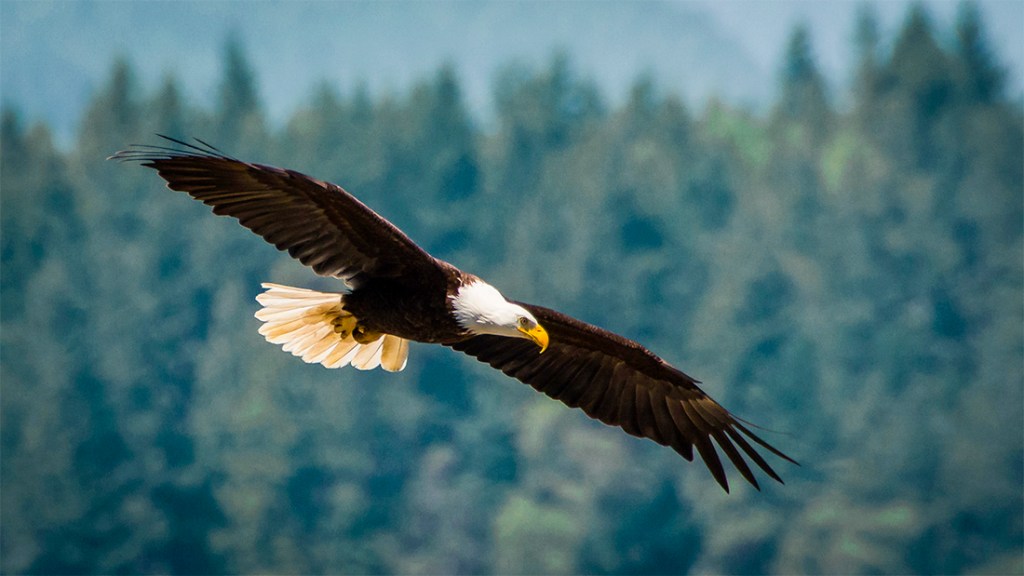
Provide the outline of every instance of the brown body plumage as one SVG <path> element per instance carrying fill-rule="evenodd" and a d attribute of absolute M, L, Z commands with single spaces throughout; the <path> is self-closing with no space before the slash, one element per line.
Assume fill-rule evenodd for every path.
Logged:
<path fill-rule="evenodd" d="M 635 342 L 547 308 L 502 300 L 498 292 L 476 277 L 429 255 L 399 230 L 341 188 L 292 171 L 236 160 L 201 142 L 195 145 L 168 138 L 180 147 L 138 146 L 115 154 L 113 158 L 140 162 L 156 170 L 172 190 L 182 191 L 213 207 L 214 213 L 229 216 L 322 275 L 342 279 L 350 291 L 334 295 L 271 285 L 262 300 L 265 337 L 308 361 L 335 367 L 351 362 L 355 367 L 399 370 L 404 366 L 407 340 L 442 344 L 467 354 L 600 421 L 669 447 L 691 461 L 694 446 L 720 485 L 728 491 L 725 470 L 713 444 L 717 444 L 743 477 L 757 488 L 758 483 L 744 456 L 779 483 L 781 479 L 750 442 L 757 444 L 777 456 L 791 462 L 700 389 L 696 381 Z M 514 312 L 515 322 L 501 319 Z"/>

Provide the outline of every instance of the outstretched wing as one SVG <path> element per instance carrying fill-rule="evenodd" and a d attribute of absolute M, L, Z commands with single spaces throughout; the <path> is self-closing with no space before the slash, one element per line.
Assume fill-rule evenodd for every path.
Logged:
<path fill-rule="evenodd" d="M 436 261 L 398 229 L 337 185 L 317 180 L 298 172 L 236 160 L 201 141 L 193 144 L 162 136 L 179 147 L 138 145 L 112 155 L 112 159 L 141 162 L 143 166 L 155 168 L 171 190 L 182 191 L 212 207 L 215 214 L 231 216 L 267 241 L 313 269 L 318 274 L 343 279 L 353 288 L 370 277 L 395 277 L 424 270 L 426 266 L 436 266 Z"/>
<path fill-rule="evenodd" d="M 713 439 L 744 478 L 759 490 L 759 485 L 745 459 L 744 454 L 769 476 L 781 483 L 781 479 L 747 439 L 787 461 L 793 460 L 763 440 L 697 386 L 697 381 L 663 361 L 638 343 L 544 307 L 523 304 L 548 332 L 550 344 L 543 354 L 533 342 L 523 339 L 481 335 L 450 345 L 454 349 L 466 353 L 572 407 L 581 408 L 586 414 L 607 424 L 618 426 L 631 435 L 649 438 L 660 444 L 670 446 L 688 460 L 692 460 L 695 446 L 714 477 L 725 490 L 729 490 L 723 465 L 713 444 Z"/>

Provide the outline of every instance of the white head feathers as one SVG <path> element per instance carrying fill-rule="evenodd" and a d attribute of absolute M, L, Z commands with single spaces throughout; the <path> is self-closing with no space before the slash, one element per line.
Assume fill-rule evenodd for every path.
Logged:
<path fill-rule="evenodd" d="M 508 302 L 496 288 L 480 280 L 460 286 L 458 293 L 452 299 L 453 313 L 460 326 L 474 334 L 492 334 L 502 336 L 523 338 L 524 334 L 519 330 L 520 318 L 526 317 L 534 326 L 537 322 L 531 313 L 521 306 Z"/>

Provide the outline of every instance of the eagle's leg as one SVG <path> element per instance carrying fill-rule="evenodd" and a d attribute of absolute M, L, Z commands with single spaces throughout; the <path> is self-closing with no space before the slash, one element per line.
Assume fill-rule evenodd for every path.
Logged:
<path fill-rule="evenodd" d="M 357 321 L 354 316 L 348 315 L 337 316 L 332 319 L 332 324 L 334 328 L 334 331 L 342 340 L 353 334 L 357 328 Z"/>
<path fill-rule="evenodd" d="M 351 333 L 356 342 L 363 344 L 368 344 L 374 342 L 382 337 L 383 333 L 368 330 L 363 324 L 356 322 L 355 326 Z"/>

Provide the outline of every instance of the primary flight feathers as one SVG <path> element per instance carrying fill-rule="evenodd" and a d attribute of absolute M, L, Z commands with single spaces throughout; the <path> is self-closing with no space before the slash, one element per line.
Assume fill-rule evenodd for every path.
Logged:
<path fill-rule="evenodd" d="M 157 171 L 170 189 L 184 192 L 212 207 L 215 214 L 229 216 L 320 274 L 344 280 L 346 292 L 326 293 L 271 284 L 257 299 L 264 307 L 255 314 L 262 321 L 261 334 L 303 360 L 331 367 L 351 366 L 399 371 L 406 365 L 409 341 L 437 343 L 467 354 L 600 421 L 670 447 L 690 461 L 695 448 L 718 483 L 728 492 L 728 481 L 715 444 L 748 482 L 760 488 L 747 459 L 776 481 L 783 481 L 751 443 L 785 460 L 795 462 L 762 439 L 700 389 L 694 379 L 660 359 L 638 343 L 544 307 L 510 301 L 484 281 L 428 254 L 390 223 L 340 187 L 293 171 L 237 160 L 198 140 L 193 144 L 165 137 L 173 146 L 138 145 L 117 153 L 111 158 L 138 162 Z"/>

